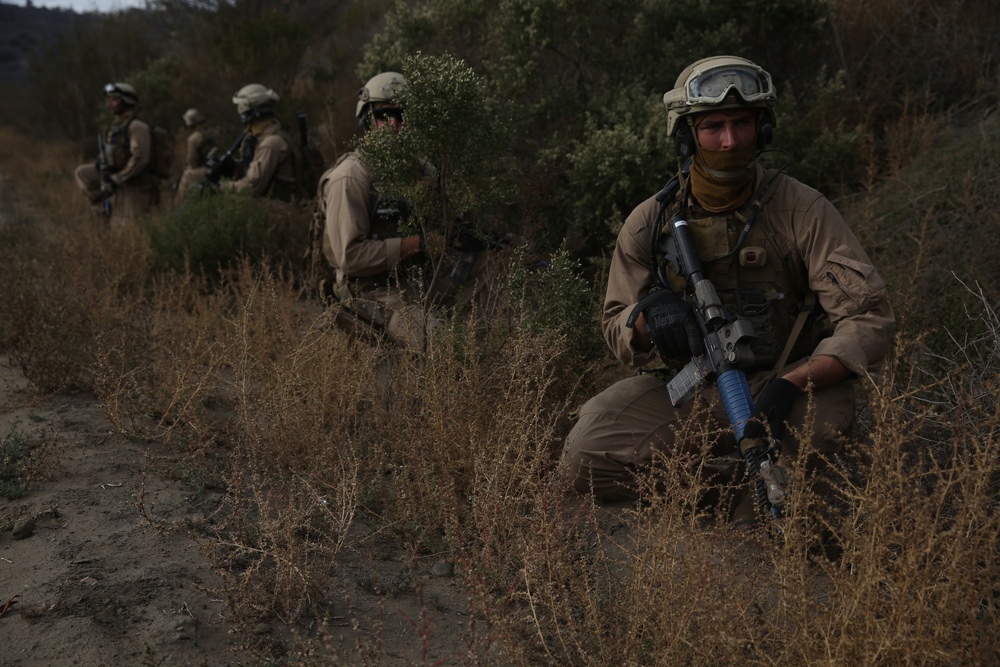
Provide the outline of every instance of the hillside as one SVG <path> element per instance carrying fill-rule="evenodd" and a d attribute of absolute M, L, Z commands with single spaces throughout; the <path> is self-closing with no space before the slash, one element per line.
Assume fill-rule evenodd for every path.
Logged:
<path fill-rule="evenodd" d="M 72 30 L 78 23 L 89 24 L 102 20 L 99 14 L 89 13 L 80 14 L 71 10 L 34 7 L 28 0 L 26 5 L 17 5 L 5 2 L 0 4 L 0 80 L 15 81 L 23 81 L 29 74 L 29 58 L 31 51 L 47 41 L 52 41 Z"/>

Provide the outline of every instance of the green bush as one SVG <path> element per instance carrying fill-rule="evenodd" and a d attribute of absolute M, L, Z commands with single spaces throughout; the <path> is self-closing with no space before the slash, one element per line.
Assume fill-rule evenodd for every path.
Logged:
<path fill-rule="evenodd" d="M 514 300 L 520 325 L 532 334 L 551 332 L 563 337 L 565 352 L 564 358 L 567 363 L 580 363 L 581 367 L 593 361 L 606 357 L 608 352 L 602 336 L 599 316 L 603 294 L 597 294 L 582 273 L 579 261 L 572 258 L 564 245 L 544 265 L 532 270 L 524 260 L 524 248 L 518 248 L 507 291 Z"/>
<path fill-rule="evenodd" d="M 809 95 L 799 94 L 790 82 L 783 85 L 777 81 L 779 99 L 776 111 L 775 146 L 790 151 L 792 160 L 787 172 L 808 184 L 830 195 L 858 182 L 868 164 L 864 131 L 860 125 L 852 125 L 843 114 L 844 98 L 847 94 L 845 77 L 841 71 L 831 75 L 825 68 L 818 72 L 813 82 L 803 88 Z M 775 166 L 785 160 L 774 158 Z"/>
<path fill-rule="evenodd" d="M 504 157 L 509 138 L 501 111 L 489 100 L 483 81 L 461 60 L 451 56 L 434 57 L 418 54 L 403 61 L 402 74 L 407 78 L 406 122 L 398 133 L 380 131 L 368 132 L 359 143 L 362 159 L 386 190 L 408 201 L 412 214 L 409 224 L 421 226 L 448 235 L 457 217 L 463 216 L 467 219 L 495 208 L 509 192 Z M 437 176 L 428 180 L 416 165 L 417 159 L 428 161 Z"/>
<path fill-rule="evenodd" d="M 24 482 L 24 460 L 29 454 L 29 448 L 26 439 L 13 427 L 10 433 L 0 444 L 0 496 L 10 500 L 18 499 L 26 493 Z"/>
<path fill-rule="evenodd" d="M 194 272 L 215 275 L 241 256 L 257 257 L 265 252 L 273 235 L 268 226 L 267 210 L 259 201 L 246 196 L 225 196 L 189 197 L 183 207 L 153 219 L 147 227 L 154 259 L 154 267 L 159 270 L 169 269 L 180 271 L 190 268 Z"/>

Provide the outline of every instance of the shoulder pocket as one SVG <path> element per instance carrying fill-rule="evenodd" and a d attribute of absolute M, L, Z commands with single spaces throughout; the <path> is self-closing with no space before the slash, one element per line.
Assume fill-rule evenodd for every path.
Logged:
<path fill-rule="evenodd" d="M 828 258 L 824 266 L 824 280 L 831 284 L 838 299 L 851 314 L 867 311 L 884 297 L 886 289 L 884 281 L 872 265 L 857 258 L 854 252 L 849 246 L 844 245 L 837 248 Z"/>

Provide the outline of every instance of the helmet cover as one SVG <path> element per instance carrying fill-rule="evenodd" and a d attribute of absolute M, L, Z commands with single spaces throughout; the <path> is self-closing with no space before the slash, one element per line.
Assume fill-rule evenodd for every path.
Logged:
<path fill-rule="evenodd" d="M 103 89 L 105 96 L 117 96 L 121 98 L 126 105 L 135 106 L 139 100 L 138 95 L 134 87 L 129 84 L 122 82 L 107 83 Z"/>
<path fill-rule="evenodd" d="M 242 120 L 245 122 L 250 119 L 273 113 L 273 106 L 280 98 L 276 92 L 260 84 L 248 84 L 235 93 L 232 99 Z"/>
<path fill-rule="evenodd" d="M 770 112 L 772 126 L 775 125 L 773 111 L 777 96 L 769 73 L 749 60 L 740 57 L 723 55 L 702 59 L 686 67 L 678 77 L 673 89 L 664 94 L 663 100 L 668 115 L 667 132 L 671 137 L 676 132 L 679 119 L 692 114 L 710 111 L 739 108 L 765 108 Z"/>
<path fill-rule="evenodd" d="M 190 108 L 184 113 L 182 117 L 185 124 L 188 128 L 192 128 L 206 121 L 206 119 L 202 113 L 196 108 Z"/>
<path fill-rule="evenodd" d="M 356 108 L 356 116 L 360 121 L 374 103 L 401 103 L 407 93 L 407 82 L 401 73 L 387 71 L 372 77 L 358 92 L 358 100 Z"/>

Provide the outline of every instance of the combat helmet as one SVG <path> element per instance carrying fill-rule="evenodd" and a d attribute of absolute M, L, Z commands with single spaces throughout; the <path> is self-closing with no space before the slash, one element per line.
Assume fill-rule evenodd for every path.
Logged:
<path fill-rule="evenodd" d="M 233 95 L 232 101 L 236 106 L 242 122 L 246 123 L 254 119 L 274 114 L 274 104 L 280 100 L 277 93 L 260 84 L 247 84 Z"/>
<path fill-rule="evenodd" d="M 667 133 L 674 138 L 679 153 L 685 156 L 694 153 L 695 143 L 687 117 L 700 112 L 749 107 L 762 109 L 758 123 L 758 147 L 763 148 L 771 139 L 771 133 L 776 124 L 773 110 L 777 99 L 771 76 L 765 70 L 749 60 L 735 56 L 722 55 L 701 59 L 685 68 L 677 79 L 673 89 L 664 94 L 663 101 L 667 111 Z"/>
<path fill-rule="evenodd" d="M 138 94 L 133 86 L 123 82 L 106 83 L 103 90 L 106 97 L 115 96 L 120 97 L 125 104 L 129 106 L 137 106 L 139 99 Z"/>
<path fill-rule="evenodd" d="M 356 108 L 356 115 L 363 130 L 367 131 L 370 127 L 370 111 L 373 104 L 383 102 L 401 104 L 407 92 L 407 82 L 401 73 L 387 71 L 372 77 L 358 92 L 358 100 Z"/>
<path fill-rule="evenodd" d="M 205 122 L 206 120 L 205 116 L 196 108 L 190 108 L 182 116 L 185 126 L 189 128 L 195 127 Z"/>

